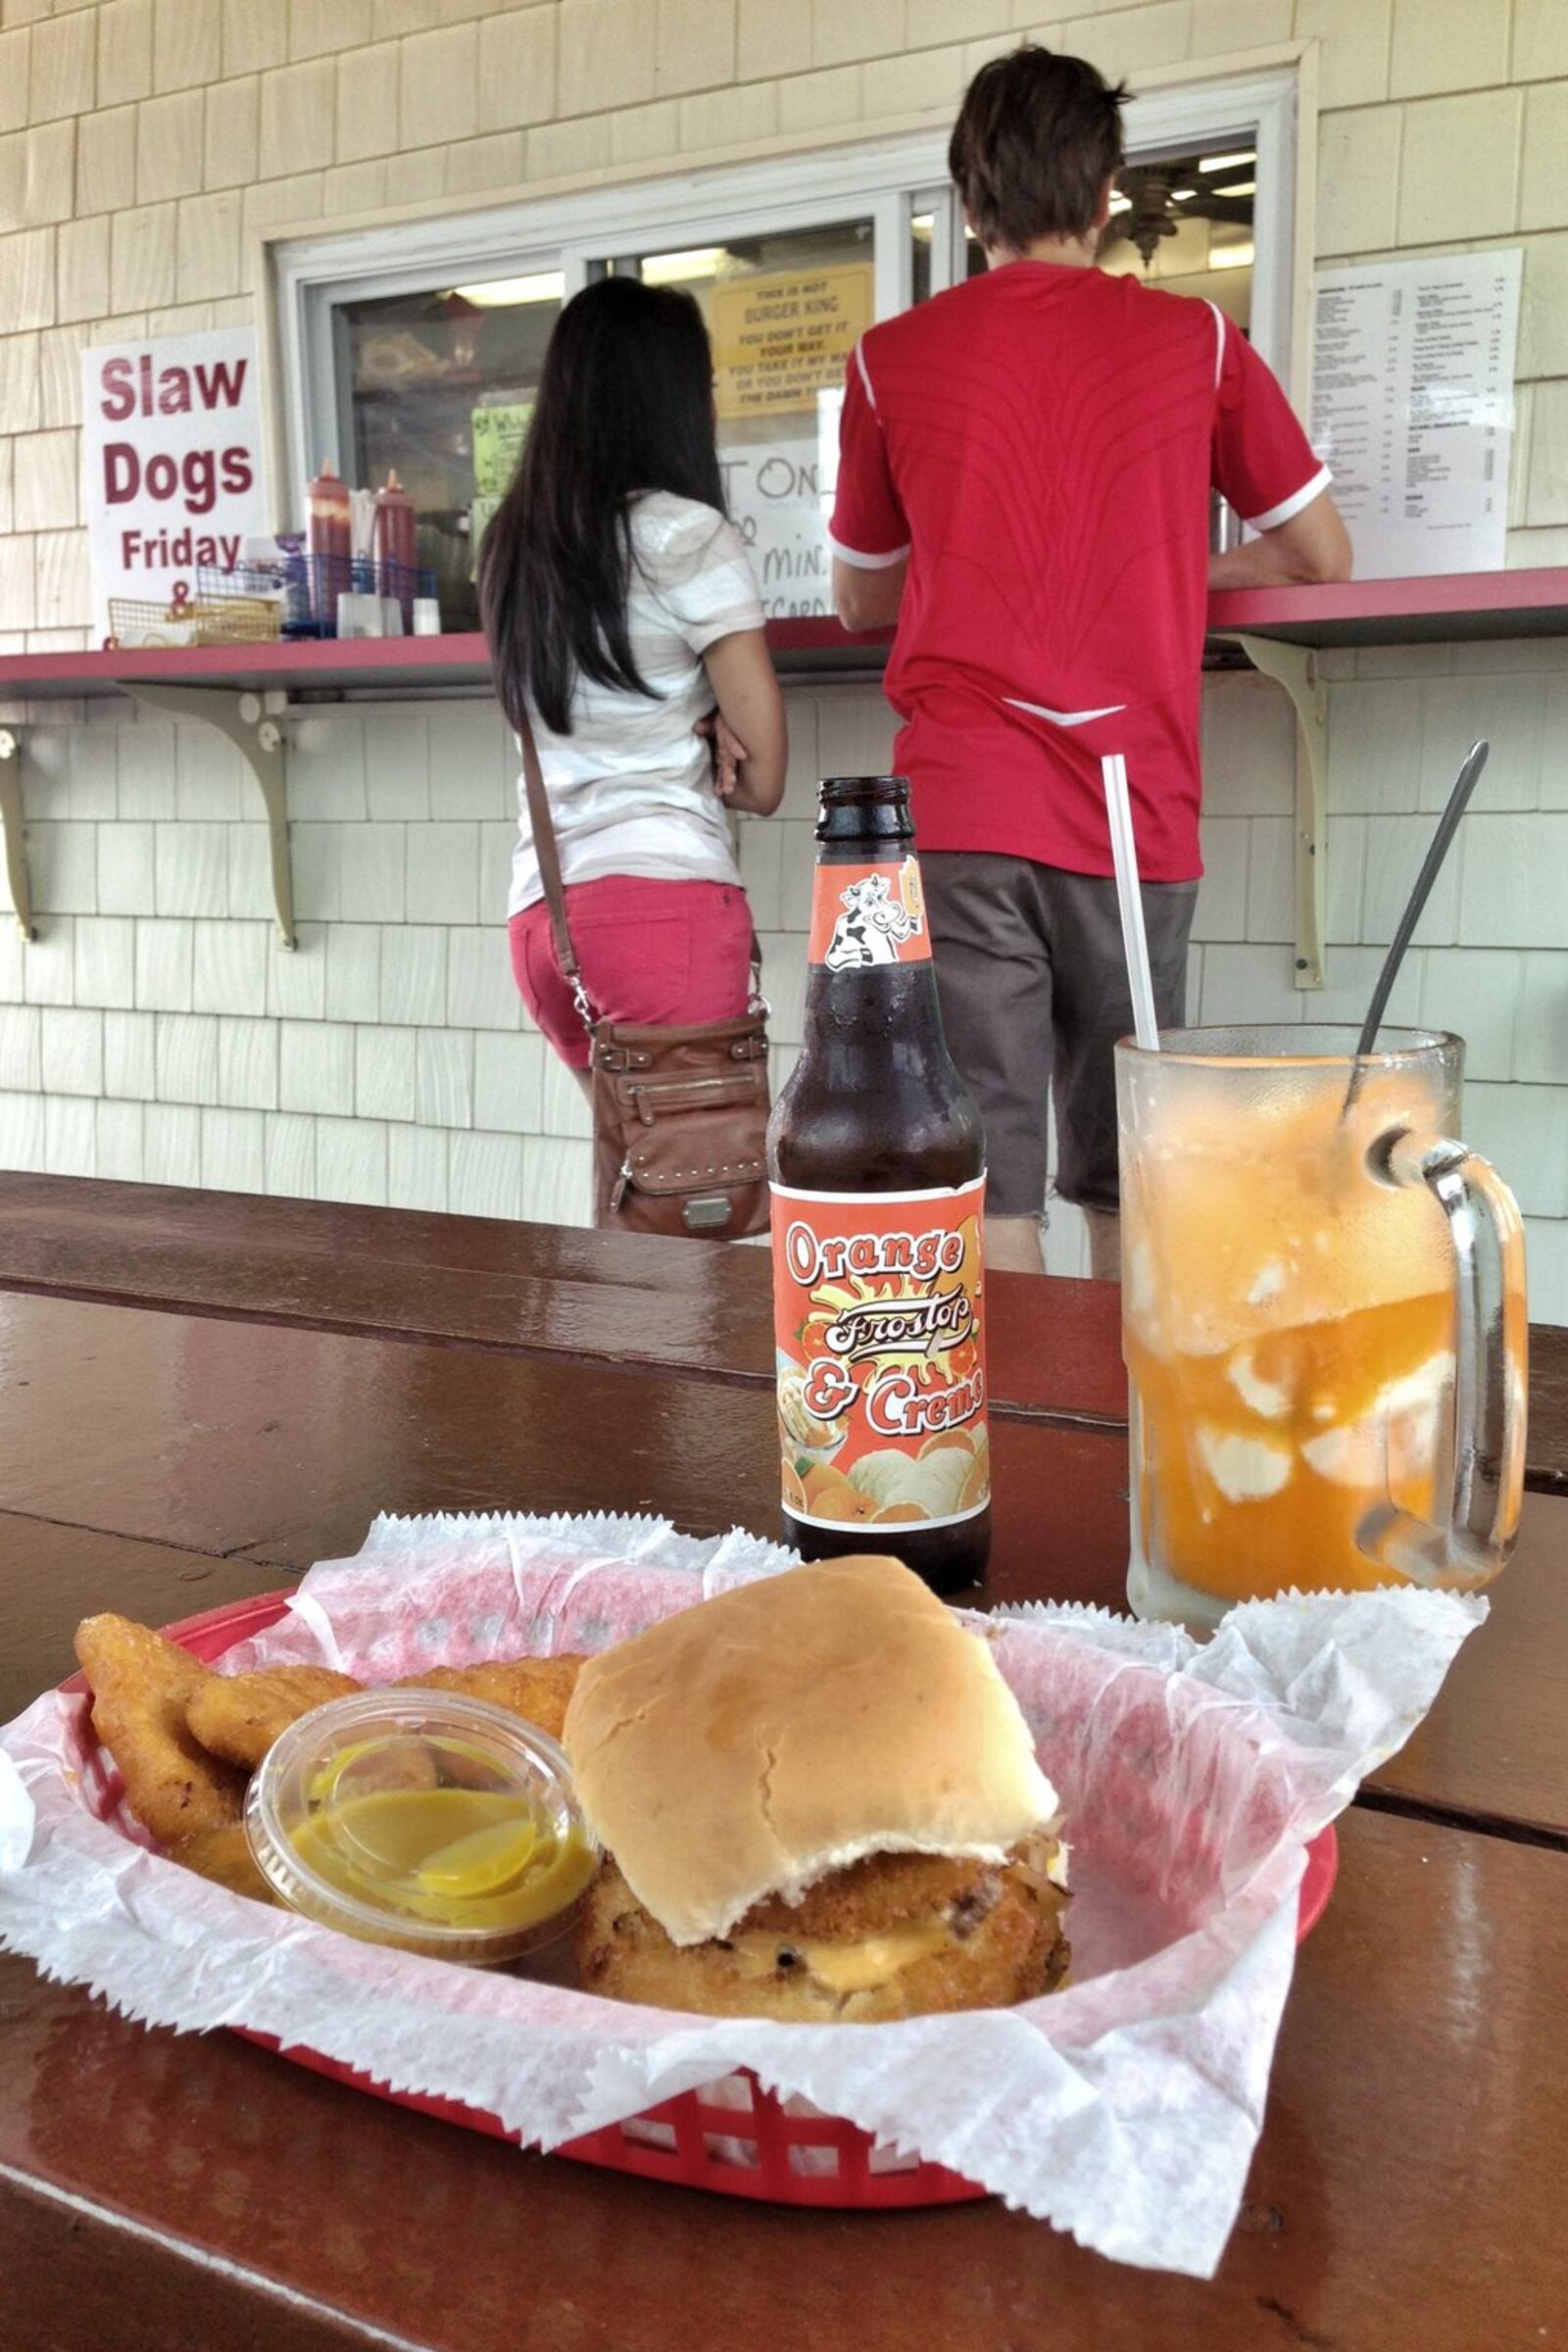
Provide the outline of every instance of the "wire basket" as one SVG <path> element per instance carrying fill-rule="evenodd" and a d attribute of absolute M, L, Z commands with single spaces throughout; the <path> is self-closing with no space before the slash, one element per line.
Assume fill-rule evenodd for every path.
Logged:
<path fill-rule="evenodd" d="M 262 599 L 275 605 L 280 618 L 275 633 L 290 638 L 335 638 L 338 634 L 338 601 L 341 595 L 382 600 L 380 634 L 413 634 L 415 603 L 437 597 L 434 570 L 394 564 L 379 558 L 344 558 L 298 551 L 226 568 L 199 566 L 198 594 L 205 603 L 248 605 Z M 397 606 L 397 626 L 386 627 L 388 604 Z"/>
<path fill-rule="evenodd" d="M 281 627 L 281 605 L 259 596 L 224 595 L 217 598 L 200 592 L 195 600 L 177 596 L 171 601 L 120 598 L 109 599 L 110 647 L 116 649 L 182 648 L 277 641 Z"/>
<path fill-rule="evenodd" d="M 821 2114 L 803 2098 L 780 2100 L 744 2070 L 558 2147 L 552 2153 L 598 2167 L 742 2197 L 815 2207 L 893 2208 L 966 2202 L 989 2193 L 949 2171 L 884 2146 L 852 2123 Z M 237 2034 L 315 2072 L 400 2106 L 491 2136 L 518 2140 L 497 2116 L 449 2099 L 397 2090 L 310 2048 L 238 2028 Z M 289 1594 L 277 1592 L 216 1609 L 164 1628 L 165 1636 L 211 1664 L 236 1643 L 261 1632 L 284 1615 Z M 84 1726 L 83 1792 L 93 1817 L 146 1846 L 148 1838 L 123 1808 L 123 1786 L 108 1752 L 98 1743 L 89 1720 Z M 86 1679 L 78 1673 L 62 1689 L 86 1700 Z"/>
<path fill-rule="evenodd" d="M 900 2152 L 851 2122 L 824 2114 L 803 2097 L 780 2098 L 743 2069 L 555 2148 L 553 2154 L 605 2169 L 749 2199 L 818 2208 L 884 2210 L 945 2205 L 983 2199 L 989 2192 L 941 2165 Z M 387 2101 L 470 2131 L 517 2143 L 521 2137 L 492 2113 L 438 2096 L 400 2090 L 310 2048 L 239 2027 L 234 2034 L 307 2069 Z M 276 1622 L 286 1611 L 290 1594 L 280 1591 L 218 1608 L 166 1627 L 165 1636 L 207 1663 Z M 124 1809 L 122 1778 L 91 1729 L 85 1677 L 78 1673 L 60 1688 L 83 1701 L 83 1793 L 92 1816 L 144 1846 L 151 1840 Z M 1332 1825 L 1310 1843 L 1298 1902 L 1297 1941 L 1302 1941 L 1325 1908 L 1337 1874 L 1338 1845 Z"/>

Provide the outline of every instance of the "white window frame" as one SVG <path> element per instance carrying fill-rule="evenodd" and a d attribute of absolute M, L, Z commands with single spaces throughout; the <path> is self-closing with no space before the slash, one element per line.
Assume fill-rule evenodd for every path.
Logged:
<path fill-rule="evenodd" d="M 560 270 L 566 299 L 584 284 L 594 264 L 614 255 L 706 246 L 730 238 L 869 218 L 874 231 L 874 308 L 879 319 L 908 307 L 912 293 L 912 219 L 933 210 L 932 293 L 952 283 L 963 269 L 961 214 L 946 174 L 947 132 L 927 130 L 648 180 L 632 180 L 270 243 L 268 249 L 277 355 L 275 439 L 285 464 L 274 497 L 280 523 L 297 516 L 303 486 L 325 458 L 344 465 L 342 388 L 334 348 L 333 316 L 339 305 L 458 282 Z M 1129 161 L 1246 143 L 1257 152 L 1250 340 L 1287 385 L 1292 383 L 1299 173 L 1299 65 L 1291 63 L 1139 95 L 1125 109 Z"/>

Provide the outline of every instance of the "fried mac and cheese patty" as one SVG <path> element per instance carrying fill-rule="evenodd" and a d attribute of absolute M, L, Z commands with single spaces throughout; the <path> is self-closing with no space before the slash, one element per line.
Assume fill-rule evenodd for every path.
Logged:
<path fill-rule="evenodd" d="M 612 1860 L 592 1888 L 578 1931 L 578 1965 L 584 1989 L 646 2005 L 718 2016 L 766 2016 L 788 2022 L 879 2022 L 929 2013 L 1009 2005 L 1054 1990 L 1065 1975 L 1070 1953 L 1059 1930 L 1066 1897 L 1046 1876 L 1055 1850 L 1050 1838 L 1026 1839 L 1004 1865 L 914 1854 L 875 1855 L 820 1880 L 797 1905 L 771 1896 L 749 1910 L 728 1936 L 678 1947 L 635 1898 Z"/>

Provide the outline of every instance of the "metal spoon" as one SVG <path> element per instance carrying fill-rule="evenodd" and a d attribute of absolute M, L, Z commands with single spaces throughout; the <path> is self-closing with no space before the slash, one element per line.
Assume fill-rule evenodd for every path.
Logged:
<path fill-rule="evenodd" d="M 1371 1053 L 1400 967 L 1436 879 L 1490 753 L 1490 743 L 1484 739 L 1473 745 L 1460 768 L 1383 963 L 1357 1043 L 1354 1062 L 1341 1113 L 1342 1120 L 1351 1108 L 1361 1084 L 1365 1058 Z"/>

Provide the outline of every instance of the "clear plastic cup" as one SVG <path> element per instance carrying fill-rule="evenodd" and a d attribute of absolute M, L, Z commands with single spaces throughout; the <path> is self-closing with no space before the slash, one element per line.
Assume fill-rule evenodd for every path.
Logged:
<path fill-rule="evenodd" d="M 555 1741 L 515 1715 L 479 1700 L 433 1690 L 368 1690 L 328 1702 L 296 1721 L 276 1740 L 251 1783 L 244 1823 L 255 1860 L 280 1903 L 318 1923 L 363 1939 L 470 1966 L 552 1965 L 601 1860 L 575 1801 L 565 1757 Z"/>

